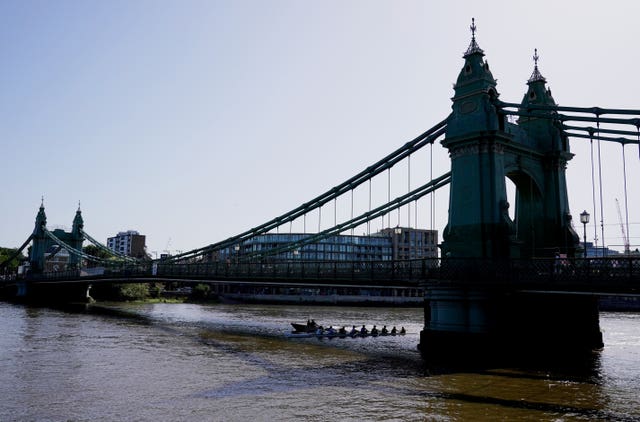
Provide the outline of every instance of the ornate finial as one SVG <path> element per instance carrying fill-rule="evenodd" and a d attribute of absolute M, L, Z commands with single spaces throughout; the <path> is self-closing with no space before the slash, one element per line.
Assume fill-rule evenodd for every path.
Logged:
<path fill-rule="evenodd" d="M 78 204 L 78 211 L 82 210 L 81 209 L 81 203 L 79 199 Z"/>
<path fill-rule="evenodd" d="M 472 33 L 472 40 L 475 40 L 475 33 L 477 28 L 475 24 L 475 18 L 472 17 L 472 23 L 470 27 L 470 29 Z"/>
<path fill-rule="evenodd" d="M 472 23 L 470 27 L 470 29 L 472 33 L 472 39 L 470 44 L 467 50 L 462 57 L 466 57 L 465 58 L 474 53 L 477 53 L 484 54 L 483 50 L 479 47 L 476 41 L 475 37 L 475 33 L 477 30 L 477 28 L 475 24 L 475 18 L 472 18 Z"/>
<path fill-rule="evenodd" d="M 532 74 L 528 81 L 528 83 L 534 82 L 537 81 L 541 81 L 546 82 L 546 80 L 541 74 L 539 71 L 538 67 L 538 63 L 539 57 L 537 52 L 537 48 L 535 48 L 533 57 L 532 57 L 534 61 L 534 69 Z"/>

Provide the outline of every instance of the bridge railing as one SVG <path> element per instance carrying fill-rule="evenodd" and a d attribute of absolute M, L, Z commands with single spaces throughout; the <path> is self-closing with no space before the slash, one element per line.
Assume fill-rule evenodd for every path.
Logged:
<path fill-rule="evenodd" d="M 560 288 L 567 290 L 593 291 L 604 288 L 611 291 L 619 290 L 627 292 L 636 289 L 640 291 L 640 256 L 617 256 L 600 258 L 548 258 L 491 260 L 487 259 L 455 258 L 440 259 L 429 266 L 425 279 L 426 285 L 449 283 L 480 284 L 484 286 L 495 285 L 509 285 L 517 287 L 541 289 L 549 288 L 554 289 Z"/>
<path fill-rule="evenodd" d="M 105 269 L 103 274 L 83 278 L 79 270 L 46 273 L 29 277 L 37 280 L 50 281 L 86 279 L 184 278 L 210 280 L 224 280 L 269 281 L 280 280 L 319 283 L 343 282 L 362 284 L 366 282 L 389 285 L 417 286 L 421 282 L 425 287 L 452 284 L 475 284 L 483 287 L 498 286 L 512 286 L 517 288 L 578 290 L 583 291 L 640 291 L 640 256 L 593 258 L 563 258 L 503 259 L 441 258 L 392 261 L 309 261 L 302 260 L 261 262 L 202 262 L 186 264 L 166 263 L 149 263 L 142 265 L 126 265 L 121 267 Z"/>
<path fill-rule="evenodd" d="M 219 262 L 180 264 L 158 264 L 154 275 L 163 276 L 170 276 L 233 279 L 282 279 L 356 281 L 390 281 L 417 282 L 425 277 L 425 260 L 420 259 L 408 261 L 316 261 L 299 260 L 264 262 Z"/>

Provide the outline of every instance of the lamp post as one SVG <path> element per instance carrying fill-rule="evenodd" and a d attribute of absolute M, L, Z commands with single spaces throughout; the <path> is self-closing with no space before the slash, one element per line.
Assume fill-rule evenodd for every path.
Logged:
<path fill-rule="evenodd" d="M 241 245 L 237 244 L 234 246 L 235 254 L 235 258 L 236 264 L 237 264 L 239 260 L 240 250 L 240 246 Z"/>
<path fill-rule="evenodd" d="M 580 220 L 583 225 L 584 229 L 584 239 L 583 244 L 584 254 L 584 258 L 587 258 L 586 234 L 586 226 L 589 222 L 590 218 L 590 214 L 585 210 L 580 214 Z"/>

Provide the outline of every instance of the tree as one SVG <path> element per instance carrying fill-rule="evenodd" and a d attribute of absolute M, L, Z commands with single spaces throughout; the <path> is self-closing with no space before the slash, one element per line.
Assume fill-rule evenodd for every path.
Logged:
<path fill-rule="evenodd" d="M 26 257 L 21 253 L 14 256 L 18 249 L 16 248 L 8 248 L 0 247 L 0 273 L 6 272 L 11 273 L 15 272 L 22 261 L 26 260 Z M 13 255 L 14 257 L 10 260 L 9 260 Z"/>
<path fill-rule="evenodd" d="M 88 245 L 84 247 L 83 248 L 83 252 L 94 257 L 104 259 L 108 259 L 112 257 L 113 255 L 108 253 L 108 252 L 94 245 Z"/>

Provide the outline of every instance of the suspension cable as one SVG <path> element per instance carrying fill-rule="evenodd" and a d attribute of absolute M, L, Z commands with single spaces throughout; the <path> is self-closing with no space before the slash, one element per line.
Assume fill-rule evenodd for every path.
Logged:
<path fill-rule="evenodd" d="M 435 197 L 436 191 L 430 193 L 430 230 L 433 230 L 435 225 Z M 433 144 L 431 144 L 429 149 L 430 161 L 430 181 L 433 181 Z"/>
<path fill-rule="evenodd" d="M 354 189 L 351 189 L 351 211 L 350 216 L 351 214 L 351 219 L 353 219 L 354 207 Z M 355 235 L 354 234 L 354 227 L 352 227 L 351 230 L 351 236 Z"/>
<path fill-rule="evenodd" d="M 590 130 L 589 133 L 591 137 L 590 142 L 591 171 L 592 189 L 592 202 L 593 210 L 594 240 L 594 245 L 596 249 L 595 251 L 597 256 L 598 237 L 597 232 L 597 214 L 596 199 L 595 176 L 594 157 L 593 134 L 593 130 Z"/>
<path fill-rule="evenodd" d="M 409 155 L 407 159 L 408 167 L 407 165 L 408 170 L 407 181 L 407 188 L 408 186 L 407 192 L 411 192 L 411 155 Z M 407 216 L 408 218 L 407 223 L 407 227 L 411 229 L 411 203 L 407 203 Z"/>
<path fill-rule="evenodd" d="M 1 269 L 8 265 L 10 261 L 11 261 L 18 256 L 31 241 L 33 237 L 32 233 L 22 245 L 20 248 L 19 248 L 4 261 L 0 264 L 0 269 Z"/>
<path fill-rule="evenodd" d="M 43 227 L 44 233 L 52 240 L 58 245 L 63 248 L 69 253 L 79 258 L 101 263 L 106 264 L 108 263 L 108 261 L 85 253 L 81 251 L 79 251 L 72 247 L 68 245 L 57 237 L 45 227 Z"/>
<path fill-rule="evenodd" d="M 82 229 L 80 229 L 80 234 L 91 243 L 95 246 L 104 251 L 110 254 L 123 260 L 129 261 L 138 262 L 138 260 L 134 258 L 120 253 L 111 249 L 105 245 L 104 245 L 92 237 Z"/>
<path fill-rule="evenodd" d="M 394 166 L 402 160 L 410 153 L 418 150 L 427 145 L 432 143 L 446 132 L 447 118 L 440 122 L 414 139 L 349 179 L 311 200 L 284 214 L 258 226 L 222 241 L 210 244 L 204 247 L 188 251 L 171 257 L 171 261 L 183 260 L 202 255 L 214 250 L 218 250 L 267 232 L 285 223 L 298 218 L 304 214 L 324 204 L 358 186 L 373 177 Z"/>
<path fill-rule="evenodd" d="M 626 241 L 625 253 L 629 254 L 629 247 L 628 249 L 629 241 L 629 226 L 628 207 L 627 184 L 626 164 L 625 149 L 625 145 L 622 145 L 623 174 L 624 197 L 625 209 L 625 215 L 626 231 L 627 239 L 623 239 L 623 243 Z"/>
<path fill-rule="evenodd" d="M 391 200 L 391 168 L 389 168 L 387 172 L 387 176 L 388 190 L 388 195 L 387 202 L 388 204 Z M 388 226 L 390 229 L 391 225 L 391 215 L 389 212 L 388 217 Z"/>
<path fill-rule="evenodd" d="M 598 139 L 597 149 L 598 153 L 598 164 L 599 182 L 600 204 L 600 215 L 601 231 L 602 251 L 603 257 L 606 256 L 606 246 L 604 232 L 603 198 L 602 185 L 602 177 L 601 154 L 601 141 Z M 599 135 L 600 124 L 599 119 L 597 122 L 597 130 Z M 599 117 L 599 115 L 596 116 Z"/>
<path fill-rule="evenodd" d="M 432 191 L 440 188 L 450 183 L 451 177 L 451 171 L 432 181 L 413 190 L 412 192 L 403 195 L 386 204 L 380 206 L 351 219 L 334 227 L 325 230 L 320 233 L 311 235 L 297 241 L 289 243 L 285 245 L 268 250 L 264 250 L 243 256 L 243 259 L 249 259 L 259 255 L 263 257 L 268 255 L 272 255 L 296 249 L 308 244 L 313 243 L 340 233 L 349 229 L 353 230 L 357 226 L 362 225 L 365 221 L 377 218 L 381 215 L 400 208 L 408 203 L 418 199 Z"/>
<path fill-rule="evenodd" d="M 369 179 L 369 197 L 368 210 L 371 211 L 372 201 L 372 179 Z M 367 235 L 370 236 L 370 227 L 371 221 L 367 221 Z"/>

